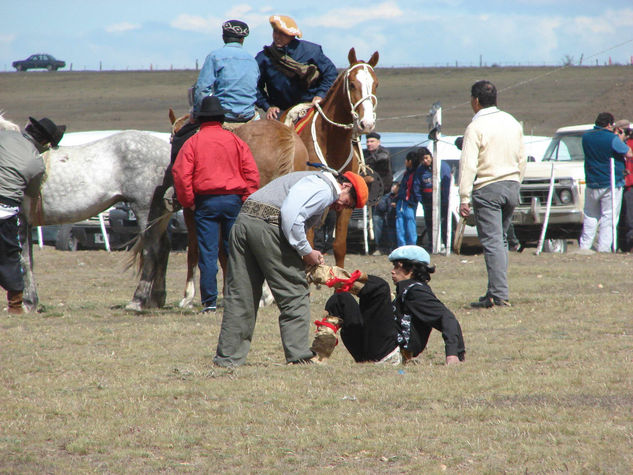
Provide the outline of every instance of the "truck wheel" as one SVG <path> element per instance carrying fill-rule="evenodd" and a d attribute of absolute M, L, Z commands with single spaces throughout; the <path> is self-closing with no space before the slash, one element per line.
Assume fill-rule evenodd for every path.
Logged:
<path fill-rule="evenodd" d="M 51 65 L 48 65 L 47 68 L 48 71 L 53 71 L 54 69 L 55 68 Z"/>
<path fill-rule="evenodd" d="M 23 66 L 19 65 L 17 66 L 16 67 L 16 71 L 20 72 L 24 70 Z"/>
<path fill-rule="evenodd" d="M 556 253 L 563 253 L 567 252 L 567 240 L 563 239 L 546 239 L 543 244 L 543 252 Z"/>
<path fill-rule="evenodd" d="M 73 235 L 72 228 L 72 224 L 63 224 L 59 229 L 55 246 L 56 250 L 69 251 L 74 252 L 78 250 L 79 244 L 77 237 Z"/>

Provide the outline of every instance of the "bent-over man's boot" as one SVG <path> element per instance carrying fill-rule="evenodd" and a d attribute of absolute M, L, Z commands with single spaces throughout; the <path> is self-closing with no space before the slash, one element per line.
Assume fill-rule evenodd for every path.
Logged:
<path fill-rule="evenodd" d="M 7 291 L 8 309 L 9 314 L 24 314 L 23 299 L 23 291 Z"/>

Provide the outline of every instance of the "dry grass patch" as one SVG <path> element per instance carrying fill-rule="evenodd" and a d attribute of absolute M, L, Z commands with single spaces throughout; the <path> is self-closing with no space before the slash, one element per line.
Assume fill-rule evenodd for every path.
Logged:
<path fill-rule="evenodd" d="M 44 313 L 19 317 L 0 314 L 0 405 L 0 472 L 17 473 L 119 472 L 312 473 L 465 473 L 534 472 L 629 473 L 633 467 L 633 385 L 630 378 L 633 326 L 629 304 L 631 256 L 625 255 L 535 255 L 529 250 L 511 256 L 511 308 L 472 311 L 467 304 L 484 292 L 486 279 L 482 255 L 433 257 L 438 269 L 430 285 L 453 311 L 462 324 L 467 348 L 467 363 L 456 368 L 443 366 L 443 341 L 435 332 L 418 366 L 396 367 L 354 364 L 341 343 L 328 366 L 284 366 L 275 308 L 261 310 L 248 365 L 232 370 L 215 368 L 212 363 L 221 317 L 177 309 L 185 277 L 184 253 L 173 253 L 168 271 L 168 308 L 134 315 L 123 310 L 135 287 L 134 275 L 121 272 L 124 254 L 99 252 L 64 253 L 47 248 L 35 252 Z M 388 277 L 386 257 L 350 256 L 348 268 L 359 268 Z M 312 293 L 313 318 L 318 315 L 329 293 L 323 288 Z"/>

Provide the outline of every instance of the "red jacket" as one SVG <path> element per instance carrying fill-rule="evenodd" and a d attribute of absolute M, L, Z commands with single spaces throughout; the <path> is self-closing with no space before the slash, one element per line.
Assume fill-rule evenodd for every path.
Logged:
<path fill-rule="evenodd" d="M 629 187 L 633 186 L 633 158 L 625 158 L 626 162 L 625 163 L 626 172 L 625 179 L 625 188 L 629 189 Z M 629 139 L 625 142 L 633 151 L 633 139 Z"/>
<path fill-rule="evenodd" d="M 222 128 L 220 122 L 207 122 L 202 124 L 199 131 L 185 142 L 178 154 L 173 166 L 172 171 L 177 198 L 183 207 L 191 207 L 194 203 L 195 195 L 222 195 L 231 194 L 240 195 L 243 201 L 259 187 L 259 173 L 253 156 L 247 144 L 234 134 Z"/>

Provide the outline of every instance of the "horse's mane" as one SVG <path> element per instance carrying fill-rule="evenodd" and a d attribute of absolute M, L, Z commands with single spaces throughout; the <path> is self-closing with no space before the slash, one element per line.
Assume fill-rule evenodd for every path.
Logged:
<path fill-rule="evenodd" d="M 330 88 L 329 89 L 324 99 L 324 102 L 328 100 L 332 94 L 333 95 L 336 92 L 338 87 L 340 87 L 340 84 L 343 80 L 347 71 L 354 66 L 358 64 L 367 63 L 364 61 L 358 61 L 352 64 L 351 64 L 345 68 L 340 72 Z"/>
<path fill-rule="evenodd" d="M 0 110 L 0 130 L 10 130 L 19 132 L 20 130 L 19 126 L 18 126 L 12 122 L 4 118 L 3 113 L 4 115 L 4 111 Z"/>

